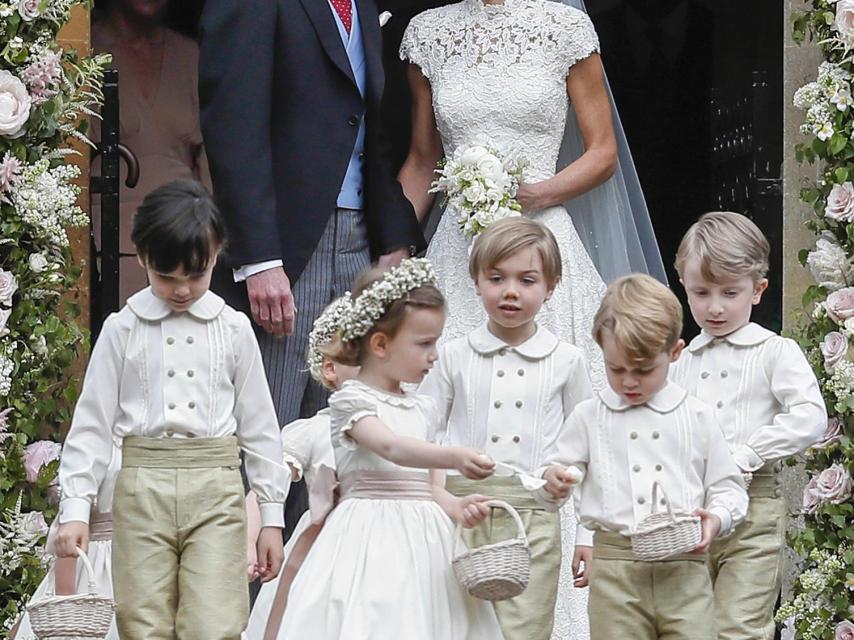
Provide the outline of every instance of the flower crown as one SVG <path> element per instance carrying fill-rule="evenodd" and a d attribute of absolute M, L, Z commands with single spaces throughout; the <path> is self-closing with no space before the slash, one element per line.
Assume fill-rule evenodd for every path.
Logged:
<path fill-rule="evenodd" d="M 322 346 L 328 344 L 338 335 L 341 330 L 343 322 L 351 310 L 352 304 L 351 294 L 347 292 L 329 304 L 315 321 L 310 333 L 306 358 L 311 376 L 317 380 L 321 380 L 322 374 L 323 354 L 318 350 Z"/>
<path fill-rule="evenodd" d="M 401 262 L 399 266 L 391 268 L 383 277 L 363 291 L 353 300 L 350 312 L 345 318 L 342 326 L 341 338 L 346 342 L 357 340 L 367 334 L 392 303 L 402 298 L 411 291 L 426 285 L 436 285 L 436 277 L 431 263 L 427 259 L 411 258 Z"/>

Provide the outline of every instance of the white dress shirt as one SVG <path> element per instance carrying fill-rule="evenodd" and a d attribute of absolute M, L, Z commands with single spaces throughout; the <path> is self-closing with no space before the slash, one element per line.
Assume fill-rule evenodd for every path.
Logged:
<path fill-rule="evenodd" d="M 821 438 L 827 423 L 826 409 L 815 375 L 797 343 L 774 333 L 754 323 L 750 323 L 727 336 L 717 339 L 704 331 L 693 339 L 671 371 L 671 378 L 714 409 L 715 415 L 732 450 L 735 461 L 743 471 L 753 472 L 768 462 L 803 451 Z"/>
<path fill-rule="evenodd" d="M 548 462 L 552 464 L 574 465 L 585 472 L 585 478 L 573 492 L 579 522 L 586 527 L 629 535 L 652 510 L 652 485 L 657 480 L 664 489 L 675 512 L 691 513 L 697 508 L 705 508 L 719 517 L 721 522 L 721 535 L 725 535 L 746 516 L 748 498 L 740 472 L 733 460 L 711 409 L 674 383 L 668 384 L 643 405 L 631 405 L 609 388 L 598 392 L 598 397 L 582 402 L 570 416 L 558 442 L 556 453 Z M 656 508 L 660 512 L 665 507 L 660 503 Z"/>
<path fill-rule="evenodd" d="M 61 491 L 60 522 L 75 521 L 88 522 L 90 506 L 107 471 L 114 442 L 118 445 L 126 435 L 160 438 L 224 437 L 236 435 L 246 453 L 247 476 L 257 495 L 263 526 L 283 526 L 283 506 L 287 484 L 287 471 L 281 466 L 282 450 L 278 425 L 256 338 L 248 318 L 225 304 L 221 298 L 209 290 L 184 313 L 175 313 L 147 288 L 131 297 L 121 311 L 108 317 L 92 353 L 70 430 L 63 447 L 59 476 Z"/>
<path fill-rule="evenodd" d="M 446 343 L 440 349 L 439 360 L 418 391 L 434 398 L 439 409 L 442 423 L 447 425 L 442 442 L 447 445 L 469 446 L 482 450 L 494 460 L 530 474 L 535 473 L 555 443 L 566 418 L 579 402 L 592 396 L 592 392 L 583 354 L 577 347 L 561 341 L 544 327 L 538 327 L 534 335 L 520 345 L 512 346 L 497 338 L 483 325 L 469 334 Z"/>

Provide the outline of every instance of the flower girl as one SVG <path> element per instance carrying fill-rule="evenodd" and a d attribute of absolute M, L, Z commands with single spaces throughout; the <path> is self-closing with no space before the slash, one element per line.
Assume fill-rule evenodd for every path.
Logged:
<path fill-rule="evenodd" d="M 285 562 L 278 577 L 262 586 L 254 605 L 244 637 L 249 640 L 258 640 L 277 637 L 288 595 L 289 587 L 311 541 L 315 538 L 334 500 L 335 482 L 335 460 L 330 437 L 330 409 L 324 408 L 311 418 L 297 420 L 283 428 L 281 435 L 285 463 L 291 467 L 293 480 L 299 481 L 304 475 L 309 488 L 309 511 L 305 512 L 297 524 L 285 548 Z M 344 311 L 350 308 L 349 294 L 330 304 L 316 320 L 310 335 L 307 357 L 309 372 L 313 379 L 331 391 L 335 391 L 359 372 L 358 367 L 337 363 L 326 355 L 334 349 Z M 260 520 L 260 511 L 255 507 L 249 511 L 250 520 Z M 255 551 L 255 539 L 246 549 Z"/>
<path fill-rule="evenodd" d="M 454 542 L 452 518 L 470 527 L 485 518 L 488 510 L 484 496 L 454 497 L 432 481 L 427 469 L 456 468 L 470 478 L 483 478 L 492 473 L 493 463 L 488 457 L 468 447 L 443 447 L 429 442 L 437 437 L 438 415 L 431 399 L 401 389 L 401 383 L 419 383 L 437 359 L 436 344 L 445 322 L 444 299 L 436 287 L 431 265 L 425 260 L 407 260 L 389 271 L 370 270 L 358 278 L 352 307 L 344 320 L 337 352 L 329 354 L 334 360 L 362 367 L 357 378 L 346 382 L 330 399 L 332 444 L 340 483 L 340 502 L 328 518 L 293 583 L 278 637 L 308 640 L 397 640 L 404 634 L 408 640 L 493 640 L 503 638 L 493 609 L 487 602 L 470 599 L 456 582 L 451 565 Z"/>

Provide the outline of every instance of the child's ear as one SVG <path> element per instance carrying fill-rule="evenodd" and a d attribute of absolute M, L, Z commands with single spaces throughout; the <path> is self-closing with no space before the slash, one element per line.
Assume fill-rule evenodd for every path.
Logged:
<path fill-rule="evenodd" d="M 337 387 L 337 375 L 334 364 L 329 358 L 324 358 L 322 363 L 321 374 L 326 383 L 333 387 Z"/>
<path fill-rule="evenodd" d="M 385 333 L 378 331 L 371 335 L 368 345 L 370 350 L 378 357 L 385 357 L 388 345 L 388 337 Z"/>
<path fill-rule="evenodd" d="M 769 283 L 767 278 L 762 278 L 761 280 L 757 281 L 754 285 L 752 304 L 757 305 L 761 300 L 762 295 L 767 288 Z"/>
<path fill-rule="evenodd" d="M 685 346 L 685 341 L 680 338 L 673 347 L 670 352 L 670 362 L 672 363 L 677 361 L 680 357 L 681 353 Z"/>

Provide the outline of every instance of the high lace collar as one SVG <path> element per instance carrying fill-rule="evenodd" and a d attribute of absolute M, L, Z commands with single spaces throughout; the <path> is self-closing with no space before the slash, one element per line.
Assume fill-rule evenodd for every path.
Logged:
<path fill-rule="evenodd" d="M 474 15 L 501 15 L 509 13 L 515 8 L 523 4 L 526 0 L 503 0 L 503 3 L 497 4 L 487 4 L 482 0 L 463 0 Z"/>

